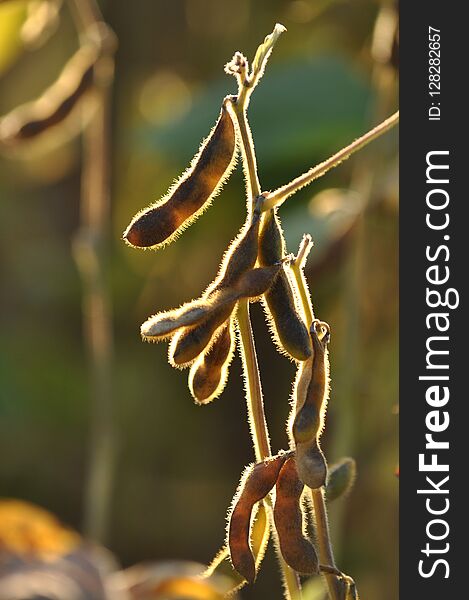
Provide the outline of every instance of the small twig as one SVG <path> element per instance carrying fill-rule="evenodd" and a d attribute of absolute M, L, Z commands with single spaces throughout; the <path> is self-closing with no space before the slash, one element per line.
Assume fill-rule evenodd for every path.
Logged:
<path fill-rule="evenodd" d="M 341 150 L 325 161 L 314 167 L 307 172 L 285 185 L 272 192 L 263 194 L 266 199 L 261 210 L 265 211 L 280 206 L 286 199 L 302 188 L 323 175 L 332 168 L 338 165 L 359 150 L 398 124 L 399 120 L 399 112 L 397 112 L 374 128 Z"/>

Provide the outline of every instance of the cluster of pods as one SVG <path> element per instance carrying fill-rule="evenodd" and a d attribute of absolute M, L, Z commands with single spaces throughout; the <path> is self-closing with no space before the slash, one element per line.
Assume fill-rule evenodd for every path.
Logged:
<path fill-rule="evenodd" d="M 280 350 L 301 362 L 312 355 L 311 338 L 298 309 L 292 280 L 288 273 L 288 260 L 280 220 L 274 210 L 262 213 L 263 195 L 255 200 L 238 237 L 232 241 L 222 260 L 217 276 L 199 298 L 183 305 L 178 309 L 159 313 L 149 318 L 141 327 L 142 338 L 149 341 L 171 340 L 169 351 L 169 363 L 178 368 L 190 367 L 189 388 L 197 403 L 207 403 L 219 396 L 225 385 L 234 350 L 234 334 L 237 302 L 242 299 L 256 300 L 262 297 L 274 337 Z M 237 135 L 231 107 L 234 99 L 227 96 L 223 102 L 219 119 L 188 169 L 161 200 L 137 214 L 124 233 L 124 239 L 132 246 L 142 248 L 158 248 L 172 241 L 207 208 L 231 172 L 236 158 Z"/>
<path fill-rule="evenodd" d="M 204 405 L 219 396 L 224 387 L 233 355 L 237 305 L 240 300 L 262 300 L 273 337 L 279 350 L 298 363 L 298 371 L 294 388 L 289 426 L 290 449 L 246 469 L 229 514 L 228 544 L 232 565 L 246 580 L 252 582 L 256 575 L 255 559 L 250 544 L 252 513 L 256 504 L 268 497 L 271 502 L 271 492 L 275 486 L 273 516 L 281 552 L 287 564 L 300 574 L 318 573 L 318 559 L 314 545 L 305 534 L 303 492 L 305 485 L 314 489 L 326 485 L 327 466 L 319 445 L 328 391 L 329 370 L 327 349 L 330 333 L 327 323 L 315 319 L 308 329 L 299 301 L 290 263 L 294 258 L 287 256 L 281 223 L 275 209 L 263 211 L 264 196 L 260 195 L 249 203 L 245 224 L 224 255 L 217 275 L 200 297 L 172 310 L 152 315 L 141 327 L 142 338 L 149 341 L 169 340 L 169 363 L 178 368 L 189 367 L 189 388 L 196 402 Z M 238 130 L 233 110 L 234 97 L 226 97 L 223 102 L 219 119 L 188 169 L 161 200 L 137 214 L 124 233 L 124 238 L 132 247 L 158 248 L 172 241 L 206 209 L 231 172 L 236 159 Z"/>

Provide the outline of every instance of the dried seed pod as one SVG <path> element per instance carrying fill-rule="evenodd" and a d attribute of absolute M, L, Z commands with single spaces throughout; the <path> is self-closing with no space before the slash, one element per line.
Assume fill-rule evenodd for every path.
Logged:
<path fill-rule="evenodd" d="M 200 356 L 191 368 L 189 376 L 189 389 L 197 404 L 206 404 L 210 402 L 221 394 L 225 386 L 228 375 L 228 371 L 234 352 L 234 320 L 230 318 L 230 321 L 224 324 L 221 332 L 211 347 L 209 351 Z"/>
<path fill-rule="evenodd" d="M 294 391 L 294 404 L 290 422 L 292 442 L 296 449 L 296 462 L 298 473 L 302 482 L 313 489 L 319 488 L 325 484 L 327 476 L 327 464 L 318 442 L 322 427 L 327 403 L 327 396 L 329 388 L 329 366 L 327 350 L 327 345 L 330 338 L 330 330 L 328 324 L 315 319 L 311 327 L 311 337 L 314 355 L 300 365 Z"/>
<path fill-rule="evenodd" d="M 170 337 L 178 330 L 184 327 L 189 327 L 194 326 L 201 322 L 209 315 L 213 308 L 209 302 L 203 301 L 196 301 L 185 305 L 177 310 L 164 312 L 154 315 L 142 324 L 141 329 L 141 334 L 144 340 L 157 341 L 166 339 Z"/>
<path fill-rule="evenodd" d="M 223 305 L 232 304 L 238 299 L 239 294 L 232 290 L 216 291 L 207 297 L 202 297 L 182 305 L 179 309 L 161 312 L 150 317 L 141 325 L 141 334 L 144 339 L 151 341 L 158 341 L 169 338 L 177 331 L 182 328 L 189 327 L 193 327 L 200 324 L 212 314 L 215 310 Z"/>
<path fill-rule="evenodd" d="M 265 296 L 265 308 L 274 339 L 279 350 L 285 352 L 293 358 L 300 361 L 306 360 L 311 354 L 311 342 L 310 337 L 296 304 L 293 283 L 285 270 L 280 274 Z M 274 264 L 285 257 L 285 244 L 279 219 L 275 211 L 271 210 L 265 215 L 259 238 L 259 263 L 264 266 Z"/>
<path fill-rule="evenodd" d="M 295 443 L 303 443 L 317 438 L 319 432 L 322 427 L 323 416 L 326 410 L 329 387 L 329 364 L 327 352 L 327 347 L 330 337 L 330 329 L 328 324 L 314 319 L 311 328 L 311 338 L 314 351 L 314 355 L 310 360 L 312 369 L 307 368 L 303 369 L 296 390 L 296 400 L 295 404 L 296 414 L 293 422 L 292 431 Z M 309 381 L 307 385 L 305 380 L 309 375 Z"/>
<path fill-rule="evenodd" d="M 239 487 L 235 497 L 231 514 L 229 518 L 228 533 L 228 543 L 232 563 L 234 567 L 247 581 L 252 583 L 255 579 L 256 573 L 255 561 L 250 544 L 250 531 L 251 515 L 254 505 L 265 497 L 274 486 L 281 468 L 290 453 L 282 453 L 271 459 L 250 467 L 244 473 Z"/>
<path fill-rule="evenodd" d="M 297 470 L 300 480 L 311 489 L 317 489 L 325 485 L 327 478 L 327 464 L 324 455 L 315 439 L 311 442 L 297 444 L 295 453 Z"/>
<path fill-rule="evenodd" d="M 261 219 L 260 208 L 262 201 L 262 197 L 260 197 L 252 214 L 237 237 L 232 241 L 228 250 L 225 254 L 222 261 L 220 270 L 216 278 L 207 291 L 210 292 L 214 290 L 221 289 L 233 286 L 245 272 L 253 268 L 256 262 L 258 253 L 258 240 L 260 223 Z"/>
<path fill-rule="evenodd" d="M 231 315 L 235 306 L 235 302 L 232 302 L 215 306 L 208 317 L 199 324 L 194 327 L 180 330 L 175 335 L 172 340 L 169 351 L 169 361 L 172 366 L 183 368 L 190 365 L 208 346 L 216 340 L 218 331 L 220 327 Z"/>
<path fill-rule="evenodd" d="M 325 493 L 327 501 L 330 502 L 338 498 L 346 495 L 352 489 L 356 475 L 356 464 L 354 458 L 346 457 L 330 467 Z"/>
<path fill-rule="evenodd" d="M 318 572 L 318 559 L 316 551 L 310 540 L 304 535 L 303 526 L 303 510 L 301 499 L 304 484 L 299 480 L 294 457 L 290 457 L 286 460 L 281 469 L 276 484 L 276 499 L 274 509 L 274 520 L 282 555 L 286 563 L 293 569 L 301 574 L 310 575 Z"/>
<path fill-rule="evenodd" d="M 104 25 L 98 29 L 94 28 L 87 33 L 90 40 L 75 52 L 73 56 L 67 62 L 58 78 L 38 99 L 19 106 L 0 120 L 0 139 L 8 144 L 22 142 L 36 137 L 52 127 L 64 121 L 87 91 L 92 87 L 104 51 L 111 53 L 115 48 L 115 37 L 109 28 Z"/>
<path fill-rule="evenodd" d="M 257 298 L 266 292 L 273 284 L 283 267 L 282 263 L 275 263 L 277 264 L 267 267 L 262 267 L 251 269 L 243 274 L 240 278 L 235 287 L 235 289 L 240 298 Z"/>
<path fill-rule="evenodd" d="M 224 182 L 228 177 L 234 167 L 236 141 L 234 125 L 225 98 L 218 121 L 192 161 L 190 166 L 162 199 L 137 214 L 133 219 L 124 234 L 124 238 L 131 246 L 147 248 L 157 248 L 174 240 L 181 231 L 192 223 L 210 204 L 215 195 L 219 192 Z"/>

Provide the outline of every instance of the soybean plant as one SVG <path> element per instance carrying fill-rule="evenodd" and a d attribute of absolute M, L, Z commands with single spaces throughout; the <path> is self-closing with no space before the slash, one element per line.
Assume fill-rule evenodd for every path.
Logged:
<path fill-rule="evenodd" d="M 354 580 L 337 569 L 330 541 L 326 503 L 345 493 L 353 483 L 355 468 L 354 459 L 346 458 L 330 469 L 320 446 L 330 388 L 328 348 L 331 332 L 329 325 L 315 317 L 304 271 L 305 263 L 312 245 L 311 236 L 305 235 L 296 256 L 288 254 L 278 209 L 288 197 L 397 124 L 398 112 L 324 162 L 277 190 L 263 192 L 259 181 L 254 144 L 246 115 L 251 96 L 263 74 L 272 49 L 285 28 L 279 24 L 258 48 L 251 65 L 239 51 L 225 67 L 226 73 L 235 77 L 238 83 L 238 95 L 223 98 L 219 119 L 187 170 L 162 199 L 136 214 L 124 234 L 124 239 L 131 247 L 156 249 L 171 242 L 207 208 L 232 171 L 237 153 L 241 154 L 247 190 L 245 224 L 225 253 L 215 279 L 200 296 L 178 308 L 153 315 L 140 327 L 143 339 L 149 341 L 169 340 L 169 363 L 176 368 L 189 368 L 189 390 L 197 404 L 207 404 L 222 393 L 234 353 L 235 330 L 244 370 L 248 415 L 256 462 L 245 469 L 228 514 L 227 541 L 202 577 L 209 578 L 218 572 L 228 573 L 233 580 L 232 591 L 256 579 L 270 536 L 274 539 L 287 599 L 301 599 L 301 577 L 324 574 L 330 600 L 349 600 L 359 597 Z M 289 447 L 272 456 L 259 371 L 249 312 L 250 303 L 261 300 L 277 349 L 296 363 L 297 368 L 287 425 Z M 315 531 L 312 539 L 307 534 L 308 524 Z"/>

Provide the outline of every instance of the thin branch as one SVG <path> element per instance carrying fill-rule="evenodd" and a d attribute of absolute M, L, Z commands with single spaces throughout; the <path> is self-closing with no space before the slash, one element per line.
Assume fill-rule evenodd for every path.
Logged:
<path fill-rule="evenodd" d="M 295 193 L 302 188 L 323 175 L 328 171 L 350 157 L 353 154 L 397 125 L 399 121 L 399 112 L 397 112 L 374 128 L 341 150 L 325 161 L 314 167 L 307 172 L 285 185 L 272 192 L 264 194 L 266 198 L 262 210 L 265 211 L 281 205 L 287 198 Z"/>
<path fill-rule="evenodd" d="M 240 338 L 241 353 L 243 364 L 243 369 L 245 374 L 246 396 L 252 438 L 257 462 L 260 462 L 271 456 L 271 451 L 268 430 L 265 415 L 262 391 L 256 352 L 252 329 L 249 314 L 249 305 L 247 300 L 242 300 L 239 304 L 237 314 L 237 319 Z"/>
<path fill-rule="evenodd" d="M 251 206 L 255 201 L 255 199 L 262 193 L 257 170 L 257 164 L 253 140 L 246 113 L 245 107 L 240 98 L 239 98 L 231 104 L 235 116 L 241 139 L 241 149 L 243 160 L 243 166 L 248 188 L 248 194 L 251 198 Z"/>
<path fill-rule="evenodd" d="M 311 496 L 313 507 L 317 542 L 318 542 L 320 562 L 324 565 L 334 568 L 336 567 L 330 536 L 327 513 L 323 489 L 311 489 Z M 314 314 L 311 299 L 304 274 L 304 265 L 309 252 L 312 247 L 312 241 L 310 235 L 305 235 L 300 245 L 299 251 L 296 258 L 291 265 L 292 270 L 300 297 L 308 329 L 310 328 L 314 318 Z M 336 575 L 329 573 L 324 573 L 331 600 L 343 600 L 343 585 Z"/>

